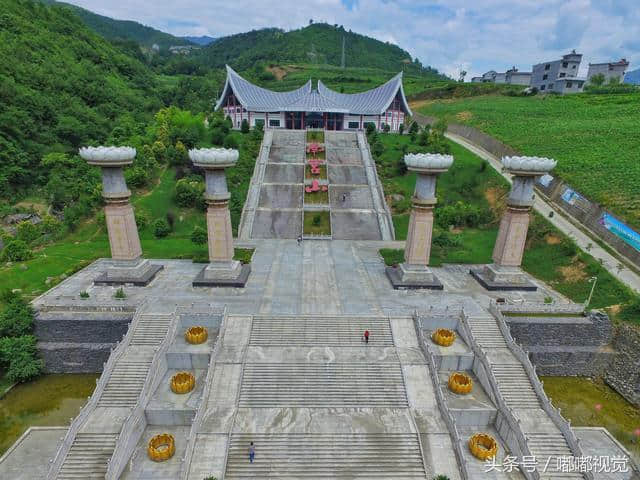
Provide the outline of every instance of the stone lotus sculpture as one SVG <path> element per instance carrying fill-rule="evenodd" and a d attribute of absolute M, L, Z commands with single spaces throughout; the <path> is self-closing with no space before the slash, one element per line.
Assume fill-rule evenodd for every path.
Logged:
<path fill-rule="evenodd" d="M 557 163 L 555 160 L 543 157 L 517 156 L 506 156 L 502 158 L 502 163 L 505 169 L 519 175 L 520 172 L 539 172 L 542 174 L 551 170 L 555 167 Z"/>
<path fill-rule="evenodd" d="M 111 163 L 114 162 L 124 162 L 133 160 L 136 155 L 136 149 L 132 147 L 100 146 L 96 147 L 83 147 L 79 149 L 79 155 L 90 163 L 95 162 Z"/>
<path fill-rule="evenodd" d="M 450 155 L 426 153 L 421 153 L 411 154 L 405 154 L 404 159 L 405 163 L 409 169 L 422 170 L 433 170 L 437 171 L 446 170 L 453 164 L 454 158 Z"/>
<path fill-rule="evenodd" d="M 190 158 L 194 164 L 205 167 L 222 168 L 232 166 L 237 162 L 239 155 L 238 150 L 221 148 L 203 148 L 199 149 L 191 149 L 188 153 Z"/>

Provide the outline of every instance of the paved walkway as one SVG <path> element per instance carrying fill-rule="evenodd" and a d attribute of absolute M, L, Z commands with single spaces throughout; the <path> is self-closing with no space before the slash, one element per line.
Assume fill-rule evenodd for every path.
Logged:
<path fill-rule="evenodd" d="M 533 208 L 546 218 L 557 228 L 574 240 L 578 247 L 602 263 L 603 267 L 618 279 L 640 294 L 640 276 L 625 267 L 621 269 L 617 268 L 621 263 L 618 259 L 601 247 L 589 236 L 567 219 L 560 210 L 553 207 L 538 195 Z M 500 160 L 489 152 L 463 138 L 454 134 L 446 133 L 447 137 L 485 160 L 511 183 L 511 176 L 503 172 Z M 549 218 L 549 212 L 554 212 L 553 217 Z"/>

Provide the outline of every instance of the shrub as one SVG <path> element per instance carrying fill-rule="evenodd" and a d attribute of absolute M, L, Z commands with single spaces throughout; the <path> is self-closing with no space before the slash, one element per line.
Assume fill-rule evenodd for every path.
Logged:
<path fill-rule="evenodd" d="M 40 237 L 40 231 L 38 227 L 29 221 L 22 221 L 17 225 L 16 230 L 16 238 L 23 241 L 28 244 L 33 242 Z"/>
<path fill-rule="evenodd" d="M 41 226 L 42 233 L 47 234 L 55 234 L 59 232 L 62 228 L 62 223 L 55 217 L 50 215 L 46 215 L 43 219 Z"/>
<path fill-rule="evenodd" d="M 374 123 L 372 122 L 365 122 L 365 126 L 366 134 L 369 135 L 373 133 L 375 131 L 376 127 Z"/>
<path fill-rule="evenodd" d="M 42 370 L 44 365 L 42 360 L 37 357 L 36 340 L 34 336 L 30 335 L 23 335 L 16 337 L 10 337 L 0 338 L 0 363 L 6 371 L 6 378 L 11 382 L 23 382 L 31 379 L 39 375 Z"/>
<path fill-rule="evenodd" d="M 384 123 L 383 122 L 382 127 L 383 132 L 388 133 L 390 130 L 390 125 L 386 123 Z"/>
<path fill-rule="evenodd" d="M 383 144 L 379 141 L 375 141 L 371 147 L 371 151 L 374 156 L 379 157 L 384 152 L 384 148 Z"/>
<path fill-rule="evenodd" d="M 220 128 L 216 128 L 211 131 L 211 141 L 213 145 L 215 145 L 220 146 L 224 144 L 225 138 L 226 133 L 221 129 Z"/>
<path fill-rule="evenodd" d="M 171 230 L 169 225 L 165 219 L 160 218 L 155 221 L 153 225 L 154 229 L 154 236 L 157 238 L 164 238 L 169 234 Z"/>
<path fill-rule="evenodd" d="M 125 299 L 126 297 L 126 295 L 122 287 L 121 287 L 117 289 L 115 294 L 114 295 L 115 298 L 118 299 Z"/>
<path fill-rule="evenodd" d="M 320 225 L 322 221 L 322 217 L 319 215 L 317 214 L 313 216 L 312 221 L 312 225 L 317 226 L 319 226 Z"/>
<path fill-rule="evenodd" d="M 401 136 L 404 132 L 404 124 L 401 123 L 398 128 L 398 132 Z"/>
<path fill-rule="evenodd" d="M 203 195 L 205 188 L 203 182 L 197 180 L 193 177 L 183 178 L 176 182 L 175 191 L 175 197 L 177 205 L 184 207 L 195 207 L 199 205 L 203 202 Z"/>
<path fill-rule="evenodd" d="M 413 121 L 410 126 L 409 131 L 409 133 L 413 135 L 417 134 L 419 130 L 419 126 L 417 122 Z"/>
<path fill-rule="evenodd" d="M 166 219 L 169 226 L 171 230 L 173 230 L 175 223 L 175 215 L 173 211 L 168 211 L 166 214 Z"/>
<path fill-rule="evenodd" d="M 86 299 L 90 297 L 89 293 L 85 291 L 81 291 L 79 295 L 81 297 L 79 298 Z"/>
<path fill-rule="evenodd" d="M 238 147 L 238 142 L 235 137 L 231 134 L 228 134 L 224 139 L 223 147 L 228 148 L 237 149 Z"/>
<path fill-rule="evenodd" d="M 434 234 L 433 240 L 433 244 L 437 246 L 445 248 L 450 247 L 457 247 L 462 246 L 462 241 L 459 235 L 452 234 L 451 232 L 445 231 L 439 231 Z"/>
<path fill-rule="evenodd" d="M 28 260 L 33 257 L 33 253 L 27 244 L 23 241 L 18 239 L 14 239 L 7 243 L 4 248 L 1 252 L 1 259 L 4 261 L 11 261 L 15 262 Z"/>
<path fill-rule="evenodd" d="M 129 186 L 137 187 L 138 188 L 144 186 L 148 180 L 148 176 L 145 170 L 139 167 L 133 167 L 125 171 L 125 175 L 126 181 Z"/>
<path fill-rule="evenodd" d="M 3 295 L 3 299 L 7 305 L 0 315 L 0 337 L 16 337 L 31 334 L 33 326 L 33 311 L 29 304 L 18 295 L 12 292 L 8 292 Z"/>
<path fill-rule="evenodd" d="M 202 245 L 208 242 L 208 237 L 207 230 L 199 226 L 195 226 L 191 233 L 191 241 L 195 244 Z"/>
<path fill-rule="evenodd" d="M 242 264 L 246 264 L 250 263 L 255 249 L 245 248 L 235 248 L 234 251 L 234 257 L 233 255 L 234 260 L 240 261 Z"/>
<path fill-rule="evenodd" d="M 249 133 L 250 129 L 248 121 L 245 119 L 243 119 L 241 123 L 241 129 L 240 127 L 241 133 L 245 134 Z"/>
<path fill-rule="evenodd" d="M 404 262 L 404 249 L 394 249 L 384 248 L 379 250 L 379 252 L 382 257 L 386 266 L 393 266 Z"/>

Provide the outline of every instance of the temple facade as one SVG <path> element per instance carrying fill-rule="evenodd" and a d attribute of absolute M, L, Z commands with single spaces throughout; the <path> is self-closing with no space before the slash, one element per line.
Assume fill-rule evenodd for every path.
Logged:
<path fill-rule="evenodd" d="M 402 123 L 406 125 L 405 118 L 412 114 L 404 93 L 402 83 L 402 72 L 380 86 L 362 93 L 348 94 L 340 93 L 330 89 L 319 80 L 314 90 L 311 80 L 298 89 L 285 92 L 277 92 L 262 88 L 247 81 L 227 65 L 227 77 L 223 91 L 216 105 L 216 110 L 220 109 L 232 120 L 234 128 L 239 129 L 243 120 L 247 120 L 251 128 L 259 124 L 266 128 L 281 128 L 294 129 L 321 128 L 327 130 L 358 130 L 366 128 L 367 123 L 371 123 L 379 130 L 383 129 L 385 124 L 389 126 L 391 131 L 397 131 Z"/>

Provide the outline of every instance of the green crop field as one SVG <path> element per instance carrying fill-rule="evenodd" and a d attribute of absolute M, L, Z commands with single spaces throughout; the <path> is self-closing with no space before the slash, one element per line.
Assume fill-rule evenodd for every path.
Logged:
<path fill-rule="evenodd" d="M 471 125 L 501 140 L 523 154 L 552 157 L 558 161 L 555 173 L 589 198 L 601 204 L 635 228 L 640 228 L 640 109 L 640 92 L 636 93 L 600 95 L 584 94 L 557 96 L 513 97 L 496 95 L 428 102 L 419 107 L 419 113 L 447 118 L 447 121 Z"/>

